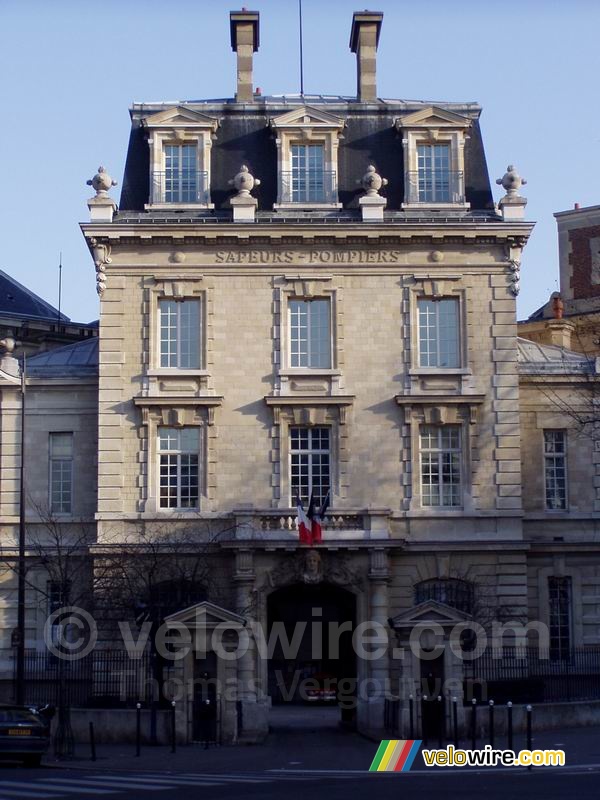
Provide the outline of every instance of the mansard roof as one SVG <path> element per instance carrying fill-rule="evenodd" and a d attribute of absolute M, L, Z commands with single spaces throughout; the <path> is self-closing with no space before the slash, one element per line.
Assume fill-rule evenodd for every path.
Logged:
<path fill-rule="evenodd" d="M 277 160 L 276 133 L 269 121 L 307 107 L 324 119 L 339 119 L 345 123 L 338 152 L 337 177 L 339 200 L 344 210 L 353 209 L 352 216 L 359 218 L 356 202 L 362 190 L 358 182 L 370 164 L 374 164 L 381 175 L 390 181 L 384 191 L 389 212 L 400 212 L 404 198 L 403 136 L 399 128 L 403 117 L 433 109 L 449 118 L 470 120 L 469 136 L 465 144 L 465 193 L 472 212 L 493 212 L 493 200 L 479 123 L 480 107 L 475 103 L 451 103 L 380 99 L 376 104 L 359 104 L 355 98 L 333 95 L 283 95 L 279 96 L 257 96 L 252 104 L 238 104 L 231 100 L 177 101 L 134 104 L 131 109 L 132 124 L 118 213 L 115 221 L 131 212 L 143 212 L 149 197 L 150 158 L 147 138 L 149 133 L 143 121 L 157 114 L 186 110 L 220 120 L 211 147 L 211 200 L 217 213 L 225 210 L 230 218 L 229 200 L 234 192 L 229 182 L 244 163 L 262 183 L 252 191 L 258 200 L 259 213 L 270 212 L 277 201 Z"/>
<path fill-rule="evenodd" d="M 60 312 L 54 307 L 32 291 L 21 284 L 13 277 L 0 270 L 0 316 L 37 319 L 50 319 L 55 321 L 70 322 L 70 318 Z"/>

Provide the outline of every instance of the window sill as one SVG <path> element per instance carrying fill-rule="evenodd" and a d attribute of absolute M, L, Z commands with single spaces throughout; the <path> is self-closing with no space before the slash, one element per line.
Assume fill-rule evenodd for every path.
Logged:
<path fill-rule="evenodd" d="M 155 369 L 148 369 L 146 373 L 148 377 L 176 377 L 178 378 L 190 376 L 195 377 L 209 377 L 210 373 L 206 370 L 200 369 L 174 368 L 157 368 Z"/>
<path fill-rule="evenodd" d="M 460 368 L 434 367 L 414 367 L 408 369 L 408 374 L 416 376 L 438 376 L 442 377 L 452 375 L 464 375 L 469 376 L 473 374 L 471 369 L 466 367 Z"/>
<path fill-rule="evenodd" d="M 283 368 L 278 371 L 278 375 L 285 377 L 296 377 L 300 376 L 315 377 L 319 376 L 326 377 L 333 377 L 341 375 L 341 370 L 335 369 L 326 369 L 318 368 L 303 367 L 299 368 Z"/>

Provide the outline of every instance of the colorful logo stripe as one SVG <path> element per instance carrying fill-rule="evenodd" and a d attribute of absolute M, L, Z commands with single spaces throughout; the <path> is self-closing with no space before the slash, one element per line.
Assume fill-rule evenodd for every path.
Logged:
<path fill-rule="evenodd" d="M 368 771 L 387 772 L 394 772 L 409 771 L 418 751 L 422 740 L 383 740 L 380 744 L 370 767 Z"/>

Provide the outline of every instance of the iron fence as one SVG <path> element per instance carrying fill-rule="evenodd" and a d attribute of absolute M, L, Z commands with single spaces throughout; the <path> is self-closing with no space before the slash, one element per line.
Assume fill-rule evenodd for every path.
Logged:
<path fill-rule="evenodd" d="M 145 651 L 139 659 L 132 659 L 126 651 L 108 650 L 97 650 L 76 661 L 65 661 L 48 652 L 28 651 L 25 655 L 25 703 L 61 705 L 61 692 L 63 704 L 68 706 L 112 708 L 135 706 L 136 701 L 149 702 L 154 699 L 160 700 L 160 688 L 154 679 L 156 674 L 162 674 L 164 680 L 168 679 L 168 667 L 164 664 L 158 673 L 151 652 Z"/>
<path fill-rule="evenodd" d="M 209 200 L 208 174 L 206 171 L 192 170 L 178 171 L 173 170 L 169 171 L 156 171 L 152 173 L 150 185 L 150 200 L 151 204 L 163 203 L 167 204 L 176 203 L 192 203 L 207 204 Z"/>
<path fill-rule="evenodd" d="M 474 660 L 465 662 L 465 702 L 470 702 L 471 697 L 484 700 L 492 698 L 501 703 L 508 701 L 538 703 L 600 699 L 600 647 L 575 648 L 561 652 L 545 651 L 535 647 L 506 647 L 499 650 L 488 648 Z"/>

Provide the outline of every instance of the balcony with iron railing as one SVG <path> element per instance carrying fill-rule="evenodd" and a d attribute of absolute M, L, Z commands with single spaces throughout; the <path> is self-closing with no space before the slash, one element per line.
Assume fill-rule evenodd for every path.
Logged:
<path fill-rule="evenodd" d="M 337 176 L 335 171 L 326 171 L 316 170 L 307 172 L 287 171 L 281 171 L 277 206 L 294 206 L 317 207 L 321 205 L 338 206 Z"/>
<path fill-rule="evenodd" d="M 420 170 L 407 172 L 406 176 L 405 195 L 404 205 L 429 206 L 465 205 L 464 175 L 462 171 L 437 170 L 439 171 Z"/>
<path fill-rule="evenodd" d="M 183 206 L 200 206 L 209 207 L 210 197 L 207 171 L 187 170 L 185 171 L 156 171 L 151 174 L 150 181 L 150 203 L 151 207 L 176 205 Z"/>

